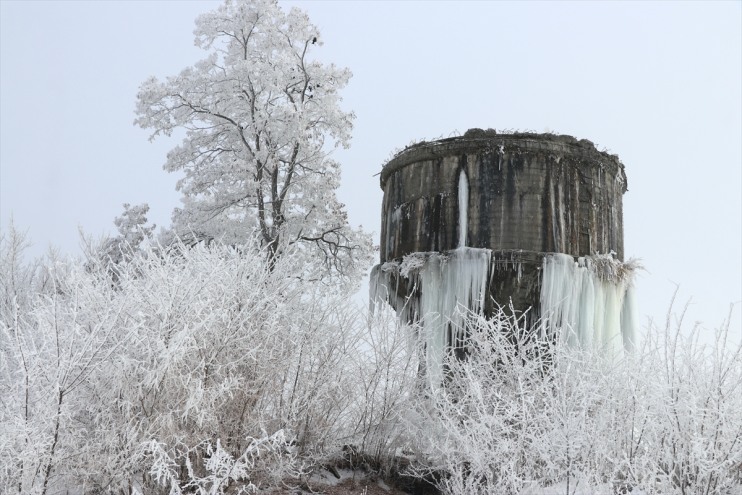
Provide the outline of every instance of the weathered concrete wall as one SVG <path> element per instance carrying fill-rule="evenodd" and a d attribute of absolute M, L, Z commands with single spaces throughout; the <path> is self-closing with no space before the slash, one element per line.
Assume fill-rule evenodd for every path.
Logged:
<path fill-rule="evenodd" d="M 630 279 L 636 264 L 617 261 L 623 259 L 623 223 L 622 198 L 627 184 L 624 168 L 617 156 L 598 151 L 591 142 L 567 136 L 528 133 L 498 135 L 493 131 L 471 130 L 461 137 L 414 145 L 397 154 L 381 171 L 383 195 L 380 263 L 371 273 L 371 302 L 388 301 L 402 320 L 421 324 L 425 373 L 432 386 L 440 385 L 445 377 L 443 356 L 448 348 L 460 355 L 466 325 L 459 310 L 462 305 L 488 318 L 497 314 L 500 308 L 524 318 L 521 324 L 544 335 L 613 352 L 633 346 L 635 306 L 630 290 Z"/>
<path fill-rule="evenodd" d="M 626 190 L 626 175 L 618 157 L 597 150 L 590 141 L 548 134 L 497 134 L 492 131 L 470 130 L 464 136 L 415 145 L 402 151 L 383 168 L 380 181 L 384 194 L 382 210 L 381 262 L 398 259 L 409 253 L 433 251 L 444 252 L 458 247 L 458 179 L 462 168 L 467 175 L 469 184 L 467 246 L 491 249 L 495 251 L 523 250 L 537 253 L 558 252 L 579 256 L 614 251 L 619 259 L 623 259 L 622 196 Z"/>

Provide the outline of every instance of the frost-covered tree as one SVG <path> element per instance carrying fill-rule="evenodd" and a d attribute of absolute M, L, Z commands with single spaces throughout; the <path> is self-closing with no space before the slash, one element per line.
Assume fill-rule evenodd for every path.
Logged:
<path fill-rule="evenodd" d="M 117 264 L 131 259 L 133 253 L 139 249 L 144 241 L 151 238 L 156 225 L 147 225 L 148 220 L 146 216 L 149 210 L 149 206 L 145 203 L 133 206 L 127 203 L 123 204 L 124 211 L 121 216 L 115 218 L 114 222 L 118 231 L 118 235 L 108 239 L 102 244 L 101 251 L 104 261 Z"/>
<path fill-rule="evenodd" d="M 329 157 L 332 147 L 348 147 L 354 114 L 341 110 L 339 93 L 352 75 L 349 71 L 311 59 L 310 52 L 322 44 L 318 30 L 300 9 L 283 12 L 274 0 L 227 1 L 217 9 L 196 18 L 195 44 L 209 53 L 205 59 L 162 82 L 154 77 L 143 82 L 137 97 L 135 124 L 153 131 L 151 139 L 183 128 L 186 132 L 182 143 L 169 153 L 164 169 L 185 174 L 176 186 L 183 194 L 183 207 L 173 213 L 175 232 L 182 237 L 194 236 L 195 240 L 216 239 L 238 246 L 257 232 L 272 264 L 291 246 L 302 246 L 308 258 L 325 260 L 324 266 L 346 275 L 354 275 L 359 261 L 367 259 L 371 239 L 360 231 L 349 228 L 346 212 L 334 193 L 339 184 L 339 165 Z"/>
<path fill-rule="evenodd" d="M 124 202 L 123 206 L 124 210 L 122 214 L 114 219 L 114 223 L 117 228 L 118 234 L 97 242 L 84 236 L 82 238 L 87 259 L 86 268 L 91 271 L 99 270 L 107 275 L 114 284 L 118 282 L 123 265 L 131 262 L 146 245 L 145 241 L 152 241 L 155 225 L 147 225 L 147 213 L 150 207 L 145 203 L 134 206 Z"/>

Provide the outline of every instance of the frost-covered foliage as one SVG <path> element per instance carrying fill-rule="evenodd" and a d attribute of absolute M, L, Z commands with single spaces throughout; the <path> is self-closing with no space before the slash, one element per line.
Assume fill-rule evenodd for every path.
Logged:
<path fill-rule="evenodd" d="M 111 285 L 105 269 L 90 269 L 89 263 L 47 258 L 27 268 L 21 260 L 21 241 L 14 233 L 1 245 L 3 306 L 0 316 L 0 493 L 42 494 L 69 487 L 89 493 L 225 493 L 240 489 L 247 493 L 297 479 L 327 458 L 339 455 L 344 445 L 360 445 L 379 455 L 394 448 L 388 425 L 416 370 L 392 318 L 367 320 L 344 297 L 329 295 L 322 285 L 293 277 L 296 262 L 289 251 L 269 268 L 257 246 L 241 250 L 216 244 L 153 250 L 146 246 L 118 270 L 118 283 Z"/>
<path fill-rule="evenodd" d="M 95 259 L 89 266 L 93 269 L 97 263 L 98 268 L 102 267 L 108 270 L 114 282 L 118 277 L 118 270 L 120 265 L 129 262 L 143 246 L 144 241 L 151 241 L 156 225 L 148 225 L 147 214 L 149 210 L 149 205 L 145 203 L 133 206 L 127 203 L 123 203 L 124 210 L 121 216 L 115 218 L 114 221 L 118 234 L 103 241 L 99 247 L 88 246 L 92 251 L 87 255 Z"/>
<path fill-rule="evenodd" d="M 2 260 L 3 304 L 0 310 L 0 490 L 4 493 L 47 493 L 51 486 L 67 483 L 77 468 L 81 474 L 94 467 L 86 463 L 88 450 L 95 447 L 89 441 L 95 434 L 90 421 L 99 411 L 100 403 L 92 396 L 96 382 L 102 380 L 108 383 L 112 377 L 103 375 L 106 365 L 119 349 L 128 343 L 129 334 L 125 331 L 131 324 L 130 313 L 126 311 L 124 302 L 113 298 L 111 286 L 91 276 L 82 264 L 60 258 L 52 254 L 44 261 L 26 265 L 22 262 L 21 241 L 16 232 L 0 239 L 0 256 Z M 61 463 L 69 466 L 65 472 L 59 472 L 57 468 Z"/>
<path fill-rule="evenodd" d="M 154 250 L 146 246 L 121 267 L 118 284 L 111 284 L 104 270 L 55 256 L 27 264 L 22 261 L 23 238 L 11 230 L 0 246 L 0 493 L 51 494 L 68 488 L 74 493 L 206 494 L 259 493 L 274 487 L 300 484 L 316 467 L 344 459 L 382 469 L 410 460 L 417 477 L 436 472 L 439 489 L 448 494 L 502 493 L 555 493 L 734 494 L 742 488 L 742 350 L 725 325 L 719 330 L 715 346 L 698 344 L 699 326 L 684 333 L 670 315 L 666 328 L 652 328 L 633 354 L 618 361 L 560 341 L 539 339 L 539 325 L 528 328 L 525 317 L 500 312 L 487 321 L 477 314 L 455 314 L 467 331 L 465 359 L 445 358 L 440 387 L 428 387 L 418 374 L 421 362 L 414 338 L 421 329 L 400 327 L 391 311 L 379 307 L 372 318 L 360 313 L 342 297 L 326 294 L 321 285 L 291 276 L 296 262 L 288 251 L 270 270 L 258 248 L 241 250 L 217 244 Z"/>
<path fill-rule="evenodd" d="M 118 231 L 118 235 L 106 242 L 105 246 L 115 248 L 110 250 L 111 258 L 114 262 L 119 262 L 125 257 L 120 254 L 123 248 L 139 249 L 144 241 L 151 238 L 156 225 L 147 225 L 147 214 L 149 210 L 149 205 L 145 203 L 133 206 L 127 203 L 123 204 L 124 211 L 121 216 L 115 218 L 114 222 Z"/>
<path fill-rule="evenodd" d="M 311 259 L 325 262 L 308 264 L 316 277 L 339 273 L 354 278 L 369 259 L 371 239 L 361 231 L 350 228 L 344 208 L 335 195 L 340 175 L 339 165 L 329 157 L 332 145 L 348 147 L 354 114 L 340 109 L 340 93 L 352 75 L 348 70 L 321 63 L 310 56 L 314 49 L 322 45 L 321 35 L 302 10 L 294 8 L 285 14 L 274 0 L 227 0 L 223 5 L 196 18 L 195 44 L 209 53 L 205 59 L 162 82 L 153 77 L 142 83 L 137 98 L 137 125 L 154 131 L 151 138 L 183 128 L 186 132 L 183 142 L 169 153 L 164 169 L 185 174 L 176 187 L 183 193 L 183 208 L 174 212 L 174 228 L 182 238 L 215 239 L 238 246 L 257 233 L 270 260 L 280 257 L 290 246 L 300 246 Z"/>
<path fill-rule="evenodd" d="M 525 327 L 525 319 L 499 314 L 489 321 L 471 314 L 467 359 L 447 359 L 446 386 L 431 391 L 429 401 L 419 401 L 406 421 L 421 459 L 413 469 L 421 478 L 437 472 L 439 488 L 446 494 L 603 494 L 626 493 L 657 494 L 733 494 L 742 491 L 742 343 L 730 344 L 731 333 L 727 323 L 718 331 L 715 345 L 706 348 L 697 342 L 699 327 L 684 336 L 681 321 L 661 329 L 651 327 L 643 345 L 634 354 L 618 362 L 603 355 L 560 342 L 544 343 L 533 337 L 539 333 Z"/>

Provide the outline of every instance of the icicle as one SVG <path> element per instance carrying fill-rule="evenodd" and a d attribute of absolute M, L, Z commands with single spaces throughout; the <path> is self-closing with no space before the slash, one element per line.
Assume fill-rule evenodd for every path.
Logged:
<path fill-rule="evenodd" d="M 463 247 L 444 255 L 437 253 L 416 253 L 405 257 L 401 264 L 408 278 L 415 277 L 415 271 L 420 290 L 419 311 L 422 322 L 422 336 L 426 351 L 425 359 L 427 376 L 432 387 L 439 387 L 443 380 L 443 365 L 448 348 L 463 340 L 465 336 L 465 319 L 468 312 L 480 313 L 484 307 L 491 256 L 491 250 Z"/>
<path fill-rule="evenodd" d="M 392 279 L 391 274 L 395 269 L 392 263 L 384 263 L 386 264 L 374 266 L 371 271 L 369 281 L 369 311 L 373 315 L 377 305 L 388 303 L 394 307 L 394 302 L 392 299 L 392 294 L 396 294 L 396 290 L 392 291 Z"/>
<path fill-rule="evenodd" d="M 557 253 L 546 256 L 543 262 L 541 295 L 542 335 L 555 335 L 570 344 L 600 349 L 608 355 L 619 357 L 622 347 L 630 351 L 636 332 L 636 306 L 630 279 L 636 266 L 634 262 L 622 263 L 609 255 L 580 258 L 575 262 L 571 256 Z"/>
<path fill-rule="evenodd" d="M 400 270 L 400 264 L 395 261 L 390 261 L 373 267 L 369 279 L 369 311 L 373 315 L 377 306 L 383 304 L 389 304 L 396 312 L 401 321 L 408 323 L 414 321 L 408 317 L 411 316 L 411 311 L 417 308 L 413 299 L 400 296 L 399 292 Z"/>
<path fill-rule="evenodd" d="M 605 301 L 601 339 L 598 343 L 600 348 L 607 356 L 616 357 L 620 356 L 622 344 L 621 341 L 621 334 L 620 317 L 625 289 L 622 282 L 601 281 L 602 288 L 605 292 Z"/>
<path fill-rule="evenodd" d="M 629 282 L 626 292 L 623 306 L 621 314 L 621 329 L 624 347 L 628 352 L 632 352 L 636 343 L 637 334 L 639 326 L 639 316 L 635 289 L 633 283 Z"/>
<path fill-rule="evenodd" d="M 431 256 L 420 273 L 421 294 L 420 305 L 420 310 L 422 321 L 422 335 L 425 345 L 425 360 L 427 377 L 431 384 L 441 384 L 443 376 L 443 362 L 445 354 L 445 342 L 446 326 L 445 317 L 447 308 L 441 307 L 446 303 L 444 295 L 445 287 L 442 283 L 441 263 L 446 264 L 437 254 Z"/>
<path fill-rule="evenodd" d="M 433 388 L 440 386 L 444 378 L 444 362 L 449 349 L 464 341 L 466 312 L 481 313 L 484 309 L 488 283 L 493 281 L 496 270 L 514 270 L 520 277 L 521 263 L 514 253 L 500 257 L 494 263 L 490 249 L 460 247 L 448 253 L 413 253 L 404 257 L 400 262 L 394 261 L 375 267 L 371 274 L 370 287 L 371 305 L 386 300 L 396 310 L 400 319 L 406 323 L 419 322 L 421 326 L 419 335 L 425 347 L 424 361 L 427 378 Z M 631 350 L 636 336 L 636 304 L 631 278 L 640 265 L 634 261 L 622 263 L 610 255 L 586 256 L 575 260 L 571 255 L 557 253 L 544 256 L 541 274 L 541 336 L 554 336 L 569 344 L 598 349 L 610 356 L 619 357 L 622 349 Z M 400 278 L 408 279 L 407 296 L 399 294 Z M 467 180 L 462 172 L 460 186 Z M 467 224 L 463 213 L 462 224 Z M 460 191 L 460 198 L 466 194 Z"/>
<path fill-rule="evenodd" d="M 577 319 L 577 331 L 579 343 L 584 347 L 591 347 L 593 339 L 593 326 L 595 310 L 595 278 L 590 269 L 590 262 L 584 258 L 579 258 L 578 265 L 580 271 L 581 283 L 581 290 L 579 296 Z"/>
<path fill-rule="evenodd" d="M 458 184 L 458 196 L 459 218 L 459 230 L 458 247 L 462 247 L 466 246 L 468 226 L 468 204 L 469 188 L 467 175 L 462 167 L 459 175 Z"/>
<path fill-rule="evenodd" d="M 375 312 L 375 309 L 380 300 L 387 300 L 380 296 L 379 277 L 380 265 L 375 265 L 372 269 L 369 278 L 369 312 L 372 316 Z"/>

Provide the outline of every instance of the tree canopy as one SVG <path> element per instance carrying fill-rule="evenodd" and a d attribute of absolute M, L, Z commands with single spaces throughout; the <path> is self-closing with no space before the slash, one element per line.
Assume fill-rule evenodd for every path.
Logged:
<path fill-rule="evenodd" d="M 170 151 L 164 169 L 185 174 L 176 186 L 183 194 L 183 206 L 172 214 L 176 234 L 196 240 L 215 239 L 238 245 L 257 234 L 271 264 L 289 248 L 303 250 L 309 259 L 322 259 L 324 269 L 350 276 L 365 268 L 371 246 L 370 237 L 349 226 L 346 211 L 335 195 L 340 175 L 339 164 L 330 158 L 332 148 L 349 145 L 354 115 L 340 108 L 340 91 L 347 85 L 351 71 L 312 59 L 309 54 L 322 43 L 318 29 L 310 22 L 306 14 L 295 7 L 285 14 L 273 0 L 227 1 L 218 8 L 196 18 L 195 44 L 209 53 L 206 58 L 163 81 L 153 77 L 142 83 L 137 98 L 135 124 L 152 131 L 151 139 L 183 128 L 186 134 L 181 144 Z"/>

